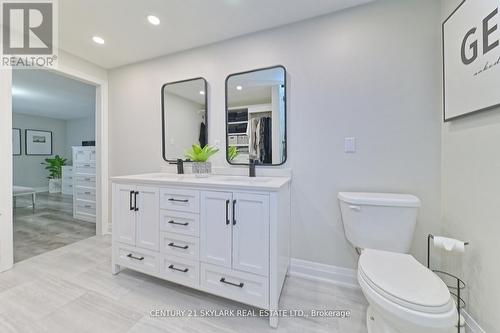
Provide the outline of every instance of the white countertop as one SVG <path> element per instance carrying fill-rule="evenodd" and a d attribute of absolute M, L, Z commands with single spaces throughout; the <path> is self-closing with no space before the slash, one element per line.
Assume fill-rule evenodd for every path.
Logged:
<path fill-rule="evenodd" d="M 291 177 L 253 177 L 222 175 L 214 174 L 207 177 L 197 177 L 192 174 L 154 173 L 149 174 L 143 174 L 111 177 L 112 182 L 122 182 L 148 184 L 197 187 L 211 187 L 234 188 L 242 188 L 254 190 L 277 191 L 291 181 Z"/>

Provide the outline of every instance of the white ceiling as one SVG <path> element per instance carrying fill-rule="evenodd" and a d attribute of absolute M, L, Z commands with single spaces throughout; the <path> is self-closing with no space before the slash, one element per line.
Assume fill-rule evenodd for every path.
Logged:
<path fill-rule="evenodd" d="M 106 68 L 112 68 L 204 45 L 255 32 L 280 26 L 366 3 L 373 0 L 139 0 L 65 0 L 59 2 L 60 48 Z M 145 20 L 148 14 L 154 14 L 162 20 L 160 26 L 153 26 Z M 107 42 L 103 47 L 92 42 L 91 38 L 96 35 L 101 36 Z"/>
<path fill-rule="evenodd" d="M 33 69 L 28 70 L 24 69 L 13 70 L 13 81 L 12 98 L 13 104 L 12 106 L 13 112 L 66 120 L 87 117 L 94 114 L 95 110 L 95 87 L 78 81 L 61 76 L 47 70 Z"/>

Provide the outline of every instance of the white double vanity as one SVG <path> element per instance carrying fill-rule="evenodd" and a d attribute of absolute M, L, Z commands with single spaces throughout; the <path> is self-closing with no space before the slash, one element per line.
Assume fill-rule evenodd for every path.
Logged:
<path fill-rule="evenodd" d="M 163 159 L 170 164 L 177 164 L 177 174 L 163 173 L 112 177 L 113 274 L 117 274 L 124 267 L 265 310 L 272 327 L 277 327 L 279 300 L 290 262 L 290 177 L 255 177 L 255 168 L 283 165 L 286 161 L 286 70 L 282 65 L 228 75 L 226 81 L 226 149 L 208 146 L 208 83 L 203 77 L 166 83 L 162 88 L 162 141 Z M 229 165 L 246 165 L 250 177 L 211 174 L 211 164 L 207 163 L 208 158 L 218 152 L 224 154 Z M 270 107 L 260 110 L 247 106 L 264 103 Z M 184 174 L 185 167 L 199 174 Z M 283 175 L 282 171 L 273 174 Z"/>
<path fill-rule="evenodd" d="M 127 268 L 263 309 L 270 310 L 270 325 L 276 327 L 279 319 L 273 315 L 278 308 L 278 303 L 290 261 L 290 177 L 250 177 L 214 175 L 204 178 L 198 178 L 190 174 L 183 175 L 160 173 L 117 177 L 113 178 L 113 190 L 112 214 L 113 222 L 113 274 L 117 274 L 123 268 Z"/>

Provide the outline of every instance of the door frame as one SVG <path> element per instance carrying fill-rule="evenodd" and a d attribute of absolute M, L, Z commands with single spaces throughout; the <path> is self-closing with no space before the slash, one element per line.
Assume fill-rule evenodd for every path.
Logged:
<path fill-rule="evenodd" d="M 13 267 L 13 223 L 12 200 L 12 187 L 13 179 L 12 166 L 13 160 L 11 143 L 12 137 L 12 70 L 3 68 L 0 72 L 0 273 Z M 108 121 L 109 117 L 108 104 L 108 80 L 90 75 L 70 66 L 59 64 L 58 68 L 49 70 L 54 73 L 92 85 L 96 87 L 95 129 L 96 137 L 96 170 L 97 174 L 96 227 L 96 235 L 110 234 L 109 208 L 108 202 L 109 198 L 109 158 Z"/>

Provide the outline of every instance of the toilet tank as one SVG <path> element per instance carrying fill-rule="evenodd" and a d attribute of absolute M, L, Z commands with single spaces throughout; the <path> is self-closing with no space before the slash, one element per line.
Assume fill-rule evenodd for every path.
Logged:
<path fill-rule="evenodd" d="M 416 224 L 418 208 L 421 204 L 419 199 L 413 195 L 403 194 L 381 193 L 340 192 L 338 195 L 344 229 L 346 237 L 351 244 L 358 248 L 364 249 L 368 248 L 403 253 L 408 253 L 411 245 Z"/>

